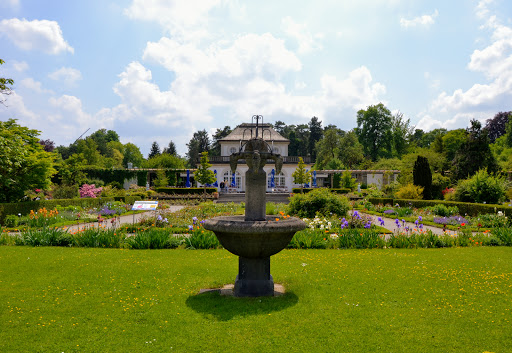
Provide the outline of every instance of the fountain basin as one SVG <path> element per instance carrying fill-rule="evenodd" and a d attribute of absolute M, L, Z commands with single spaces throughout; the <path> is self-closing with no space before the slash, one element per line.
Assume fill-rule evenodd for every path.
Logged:
<path fill-rule="evenodd" d="M 306 228 L 306 224 L 300 219 L 294 217 L 276 220 L 277 216 L 266 216 L 265 220 L 257 221 L 245 221 L 245 216 L 224 216 L 206 220 L 203 225 L 205 229 L 213 231 L 224 248 L 230 252 L 241 257 L 250 259 L 265 258 L 275 254 L 279 252 L 286 247 L 296 232 Z"/>

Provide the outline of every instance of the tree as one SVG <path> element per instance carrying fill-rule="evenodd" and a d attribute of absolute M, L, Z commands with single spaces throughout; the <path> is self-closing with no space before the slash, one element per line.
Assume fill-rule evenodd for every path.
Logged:
<path fill-rule="evenodd" d="M 185 165 L 186 161 L 182 158 L 178 156 L 165 153 L 154 157 L 143 162 L 142 166 L 145 168 L 156 168 L 177 169 L 185 169 Z"/>
<path fill-rule="evenodd" d="M 132 143 L 126 143 L 123 147 L 123 162 L 122 162 L 124 167 L 128 167 L 128 163 L 133 163 L 131 164 L 135 167 L 141 167 L 144 160 L 144 158 L 141 152 L 140 151 L 139 147 Z"/>
<path fill-rule="evenodd" d="M 5 122 L 0 121 L 0 202 L 13 202 L 20 201 L 23 197 L 26 191 L 37 189 L 48 189 L 51 184 L 51 176 L 57 171 L 53 168 L 55 156 L 51 153 L 44 151 L 43 147 L 39 144 L 39 131 L 30 129 L 18 125 L 14 119 L 10 119 Z"/>
<path fill-rule="evenodd" d="M 390 111 L 380 102 L 377 106 L 370 106 L 365 110 L 361 110 L 357 112 L 357 130 L 358 138 L 363 147 L 365 156 L 367 156 L 373 160 L 371 161 L 376 161 L 381 157 L 389 157 L 392 150 L 392 143 L 393 139 L 392 134 L 392 116 Z"/>
<path fill-rule="evenodd" d="M 393 145 L 394 151 L 393 155 L 399 158 L 406 153 L 407 147 L 407 143 L 412 133 L 412 127 L 410 127 L 410 119 L 405 120 L 402 113 L 398 112 L 395 116 L 393 116 L 391 121 L 392 127 L 392 131 Z"/>
<path fill-rule="evenodd" d="M 158 143 L 155 140 L 152 144 L 150 152 L 148 156 L 148 159 L 150 159 L 161 154 L 160 148 Z"/>
<path fill-rule="evenodd" d="M 172 141 L 170 141 L 168 145 L 168 147 L 164 148 L 163 152 L 161 153 L 165 154 L 169 154 L 172 155 L 177 156 L 177 152 L 175 143 Z"/>
<path fill-rule="evenodd" d="M 98 130 L 86 138 L 88 139 L 92 139 L 97 145 L 97 147 L 101 155 L 106 155 L 107 153 L 107 145 L 108 143 L 113 141 L 115 142 L 119 142 L 119 136 L 115 131 L 111 130 L 107 130 L 103 128 Z"/>
<path fill-rule="evenodd" d="M 335 129 L 328 129 L 325 133 L 322 139 L 316 142 L 315 152 L 316 158 L 315 169 L 324 169 L 325 165 L 329 163 L 329 161 L 333 159 L 337 159 L 339 154 L 339 149 L 341 142 L 341 138 Z"/>
<path fill-rule="evenodd" d="M 207 131 L 204 129 L 194 133 L 193 136 L 187 145 L 188 149 L 187 156 L 187 160 L 190 167 L 194 167 L 196 164 L 198 156 L 203 152 L 209 152 L 210 148 L 210 139 Z"/>
<path fill-rule="evenodd" d="M 358 165 L 364 160 L 363 147 L 360 143 L 355 132 L 354 131 L 350 131 L 341 139 L 339 149 L 339 157 L 343 164 L 349 169 L 354 169 Z"/>
<path fill-rule="evenodd" d="M 200 164 L 194 174 L 194 177 L 196 181 L 202 184 L 204 189 L 203 198 L 206 199 L 206 185 L 214 183 L 216 179 L 215 175 L 213 171 L 209 169 L 211 165 L 208 158 L 208 152 L 205 151 L 201 153 Z"/>
<path fill-rule="evenodd" d="M 316 143 L 322 138 L 323 134 L 322 124 L 321 122 L 317 117 L 313 116 L 310 121 L 308 125 L 309 129 L 309 133 L 308 150 L 309 154 L 312 158 L 314 161 L 316 158 L 316 150 L 315 152 Z"/>
<path fill-rule="evenodd" d="M 479 169 L 487 168 L 489 173 L 494 173 L 498 171 L 499 167 L 495 158 L 491 151 L 489 144 L 489 140 L 487 130 L 481 128 L 481 123 L 477 120 L 471 120 L 471 125 L 467 130 L 468 134 L 466 140 L 456 154 L 453 163 L 453 168 L 452 173 L 457 180 L 464 179 L 475 174 Z"/>
<path fill-rule="evenodd" d="M 231 127 L 230 126 L 226 126 L 222 129 L 217 129 L 214 135 L 213 136 L 213 142 L 212 147 L 209 153 L 213 156 L 219 156 L 221 155 L 221 151 L 220 140 L 225 137 L 229 135 L 232 131 Z"/>
<path fill-rule="evenodd" d="M 77 141 L 77 153 L 82 154 L 86 161 L 86 165 L 99 165 L 101 155 L 100 154 L 97 143 L 92 139 L 86 138 L 88 139 Z"/>
<path fill-rule="evenodd" d="M 442 152 L 445 156 L 447 161 L 451 161 L 455 158 L 455 154 L 459 151 L 461 147 L 467 138 L 467 131 L 464 129 L 457 129 L 455 130 L 449 130 L 446 134 L 442 136 L 442 142 L 443 148 Z"/>
<path fill-rule="evenodd" d="M 40 144 L 42 145 L 44 150 L 47 152 L 53 152 L 55 148 L 55 146 L 54 141 L 50 140 L 51 139 L 47 139 L 45 140 L 40 140 L 39 143 Z"/>
<path fill-rule="evenodd" d="M 77 154 L 75 153 L 67 159 L 63 161 L 59 168 L 59 174 L 61 178 L 62 183 L 67 186 L 80 185 L 84 184 L 86 180 L 86 176 L 82 169 L 83 165 L 87 163 L 85 158 L 84 158 L 83 154 Z"/>
<path fill-rule="evenodd" d="M 502 136 L 506 133 L 506 126 L 512 113 L 512 111 L 507 112 L 500 112 L 495 115 L 493 119 L 487 119 L 486 122 L 485 128 L 488 132 L 490 143 L 495 143 L 496 139 Z"/>
<path fill-rule="evenodd" d="M 156 173 L 156 178 L 154 181 L 154 185 L 157 187 L 166 187 L 168 184 L 168 179 L 165 172 L 166 171 L 159 167 Z"/>
<path fill-rule="evenodd" d="M 293 179 L 295 184 L 300 184 L 301 186 L 301 193 L 303 193 L 303 190 L 304 184 L 309 182 L 311 178 L 311 173 L 310 171 L 306 171 L 305 166 L 305 164 L 302 157 L 299 157 L 299 161 L 298 165 L 296 169 L 292 174 Z"/>
<path fill-rule="evenodd" d="M 3 100 L 1 95 L 9 95 L 13 92 L 10 86 L 14 85 L 14 83 L 13 79 L 0 77 L 0 104 L 4 104 L 5 100 L 4 99 Z M 1 58 L 0 61 L 0 65 L 4 64 L 5 63 Z"/>
<path fill-rule="evenodd" d="M 423 187 L 423 199 L 428 200 L 432 199 L 432 175 L 429 163 L 427 158 L 422 156 L 418 156 L 413 169 L 413 183 L 414 185 Z"/>

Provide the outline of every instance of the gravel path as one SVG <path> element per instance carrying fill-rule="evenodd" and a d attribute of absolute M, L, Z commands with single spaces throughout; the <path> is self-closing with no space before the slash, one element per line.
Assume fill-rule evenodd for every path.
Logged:
<path fill-rule="evenodd" d="M 128 215 L 122 216 L 115 218 L 115 222 L 112 222 L 112 219 L 107 219 L 101 224 L 106 228 L 119 227 L 124 224 L 128 224 L 137 223 L 141 218 L 156 217 L 159 213 L 159 211 L 156 212 L 152 211 L 147 211 L 149 212 L 140 213 L 132 215 Z M 98 222 L 93 222 L 91 223 L 83 223 L 75 225 L 69 226 L 68 225 L 66 229 L 70 232 L 76 232 L 88 228 L 94 227 L 98 227 Z M 172 213 L 180 210 L 186 206 L 171 205 L 169 208 L 165 209 L 166 213 L 170 212 Z"/>

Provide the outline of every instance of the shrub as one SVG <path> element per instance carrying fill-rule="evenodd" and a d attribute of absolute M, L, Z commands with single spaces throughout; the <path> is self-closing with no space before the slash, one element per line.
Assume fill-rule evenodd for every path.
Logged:
<path fill-rule="evenodd" d="M 357 183 L 355 178 L 352 178 L 352 174 L 349 170 L 345 170 L 341 176 L 340 185 L 343 188 L 347 188 L 352 190 L 356 187 L 356 183 Z"/>
<path fill-rule="evenodd" d="M 507 227 L 508 228 L 498 228 L 493 230 L 493 235 L 497 238 L 498 238 L 501 243 L 502 244 L 508 246 L 512 246 L 512 231 L 511 229 Z"/>
<path fill-rule="evenodd" d="M 121 232 L 115 229 L 107 229 L 107 230 L 100 228 L 89 228 L 81 232 L 76 235 L 73 242 L 75 246 L 82 247 L 96 247 L 113 248 L 117 248 L 121 247 L 121 242 L 124 236 Z"/>
<path fill-rule="evenodd" d="M 413 168 L 413 175 L 414 185 L 421 186 L 423 189 L 423 199 L 432 199 L 432 175 L 429 163 L 427 158 L 419 155 L 418 156 Z"/>
<path fill-rule="evenodd" d="M 395 194 L 396 198 L 407 199 L 422 199 L 423 187 L 414 185 L 415 184 L 407 184 L 399 189 Z"/>
<path fill-rule="evenodd" d="M 296 215 L 302 218 L 314 218 L 317 213 L 326 216 L 331 214 L 335 214 L 339 216 L 346 216 L 348 209 L 350 208 L 348 199 L 344 196 L 334 194 L 325 188 L 319 188 L 305 194 L 296 194 L 290 198 L 290 202 L 288 206 L 288 213 L 291 214 Z"/>
<path fill-rule="evenodd" d="M 183 237 L 176 237 L 170 234 L 168 230 L 152 228 L 141 232 L 137 232 L 135 235 L 127 237 L 126 241 L 130 249 L 159 249 L 176 248 L 183 243 Z"/>
<path fill-rule="evenodd" d="M 197 228 L 199 229 L 194 229 L 189 237 L 185 238 L 185 244 L 188 249 L 215 249 L 221 246 L 217 238 L 213 232 L 205 230 L 201 227 Z"/>
<path fill-rule="evenodd" d="M 102 187 L 96 188 L 95 184 L 83 184 L 79 190 L 81 199 L 82 198 L 94 198 L 98 197 L 101 193 Z"/>
<path fill-rule="evenodd" d="M 43 227 L 42 229 L 29 229 L 21 234 L 21 238 L 24 245 L 39 246 L 65 246 L 70 244 L 69 241 L 68 233 L 62 229 L 58 228 Z"/>
<path fill-rule="evenodd" d="M 53 188 L 52 193 L 52 197 L 55 199 L 71 199 L 80 197 L 79 193 L 79 189 L 77 185 L 55 185 Z"/>
<path fill-rule="evenodd" d="M 9 215 L 5 217 L 4 224 L 6 227 L 13 228 L 18 226 L 18 216 L 14 215 Z"/>
<path fill-rule="evenodd" d="M 316 230 L 306 229 L 295 233 L 287 248 L 304 249 L 325 249 L 328 243 L 325 232 Z"/>
<path fill-rule="evenodd" d="M 455 206 L 447 206 L 443 204 L 437 204 L 435 205 L 426 209 L 429 209 L 434 214 L 439 216 L 448 217 L 459 213 L 459 209 Z"/>
<path fill-rule="evenodd" d="M 494 204 L 499 203 L 505 199 L 505 194 L 507 186 L 507 183 L 504 177 L 496 176 L 489 174 L 486 169 L 481 169 L 472 176 L 471 178 L 459 181 L 455 191 L 455 197 L 457 201 L 479 203 L 490 203 Z"/>

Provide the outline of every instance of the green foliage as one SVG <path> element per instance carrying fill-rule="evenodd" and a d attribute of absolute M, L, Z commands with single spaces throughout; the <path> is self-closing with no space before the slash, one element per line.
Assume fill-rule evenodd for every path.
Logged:
<path fill-rule="evenodd" d="M 501 243 L 503 245 L 508 246 L 512 246 L 512 229 L 509 227 L 503 227 L 505 228 L 501 228 L 493 229 L 493 235 L 497 237 Z"/>
<path fill-rule="evenodd" d="M 341 184 L 341 174 L 339 173 L 334 173 L 333 176 L 333 183 L 332 188 L 340 188 Z"/>
<path fill-rule="evenodd" d="M 363 162 L 364 158 L 363 147 L 359 141 L 357 135 L 354 131 L 348 131 L 341 139 L 339 149 L 343 153 L 340 153 L 338 158 L 342 161 L 343 167 L 339 168 L 326 168 L 329 169 L 345 169 L 344 165 L 348 169 L 354 169 Z"/>
<path fill-rule="evenodd" d="M 0 77 L 0 95 L 6 95 L 10 95 L 12 91 L 10 86 L 14 85 L 14 80 L 10 78 L 6 78 Z M 0 104 L 4 104 L 4 99 L 0 96 Z M 1 58 L 0 61 L 0 65 L 4 64 L 5 63 Z"/>
<path fill-rule="evenodd" d="M 486 169 L 481 169 L 474 174 L 471 178 L 459 181 L 455 190 L 455 196 L 456 200 L 464 202 L 487 203 L 495 204 L 505 200 L 505 194 L 508 184 L 504 177 L 496 176 L 489 174 Z"/>
<path fill-rule="evenodd" d="M 398 198 L 405 199 L 422 199 L 423 187 L 414 185 L 415 184 L 408 184 L 402 187 L 401 187 L 395 192 L 395 196 Z"/>
<path fill-rule="evenodd" d="M 290 198 L 290 202 L 288 206 L 288 213 L 291 215 L 296 215 L 302 218 L 311 218 L 315 217 L 317 213 L 323 215 L 335 214 L 341 217 L 346 216 L 348 210 L 350 206 L 347 198 L 330 192 L 327 188 L 319 188 L 305 194 L 295 194 Z"/>
<path fill-rule="evenodd" d="M 499 167 L 495 158 L 490 149 L 488 134 L 486 130 L 481 128 L 481 123 L 476 120 L 471 120 L 471 126 L 468 130 L 467 138 L 455 155 L 452 171 L 454 177 L 458 180 L 467 178 L 472 175 L 473 175 L 479 170 L 485 168 L 491 173 L 494 173 L 498 171 Z"/>
<path fill-rule="evenodd" d="M 175 169 L 185 169 L 186 161 L 182 158 L 178 156 L 166 153 L 162 153 L 164 154 L 159 154 L 149 159 L 143 163 L 144 168 L 154 168 Z"/>
<path fill-rule="evenodd" d="M 61 228 L 51 227 L 44 227 L 37 229 L 29 229 L 21 233 L 21 239 L 23 245 L 36 246 L 65 246 L 69 245 L 69 234 Z"/>
<path fill-rule="evenodd" d="M 166 229 L 151 228 L 143 231 L 137 232 L 133 235 L 127 236 L 126 240 L 127 244 L 130 249 L 167 249 L 176 248 L 182 244 L 184 240 L 182 236 L 175 236 Z"/>
<path fill-rule="evenodd" d="M 157 187 L 166 187 L 168 184 L 168 180 L 166 174 L 166 172 L 162 169 L 158 169 L 156 173 L 157 176 L 155 180 L 154 178 L 154 185 Z"/>
<path fill-rule="evenodd" d="M 318 231 L 309 229 L 305 229 L 294 234 L 294 235 L 287 247 L 295 249 L 326 249 L 328 242 L 326 239 L 326 234 Z"/>
<path fill-rule="evenodd" d="M 432 213 L 439 216 L 448 217 L 454 215 L 459 214 L 459 210 L 457 206 L 447 206 L 443 204 L 437 204 L 428 208 Z"/>
<path fill-rule="evenodd" d="M 443 199 L 443 195 L 442 190 L 443 190 L 449 187 L 451 182 L 449 178 L 440 174 L 441 173 L 434 173 L 432 176 L 432 198 L 434 199 L 438 199 L 442 200 Z"/>
<path fill-rule="evenodd" d="M 205 195 L 206 193 L 206 184 L 212 184 L 216 181 L 216 177 L 213 171 L 209 169 L 211 165 L 208 158 L 208 152 L 202 152 L 200 159 L 200 164 L 194 174 L 195 180 L 203 185 Z"/>
<path fill-rule="evenodd" d="M 5 227 L 12 228 L 14 228 L 18 226 L 18 222 L 19 218 L 17 215 L 7 215 L 5 218 L 3 224 L 4 222 Z"/>
<path fill-rule="evenodd" d="M 393 141 L 392 128 L 392 114 L 381 102 L 378 105 L 370 106 L 365 110 L 359 110 L 357 113 L 357 133 L 359 141 L 362 145 L 364 150 L 364 155 L 372 159 L 372 161 L 376 161 L 380 158 L 385 157 L 390 157 L 390 153 L 392 150 Z"/>
<path fill-rule="evenodd" d="M 306 171 L 306 166 L 302 158 L 303 157 L 299 157 L 299 160 L 297 168 L 295 170 L 292 174 L 293 179 L 295 184 L 300 184 L 301 186 L 300 190 L 303 194 L 303 190 L 304 184 L 309 183 L 309 182 L 311 178 L 311 171 Z"/>
<path fill-rule="evenodd" d="M 194 195 L 198 195 L 204 192 L 204 188 L 182 188 L 162 187 L 158 187 L 160 188 L 155 188 L 155 191 L 159 193 L 163 193 L 173 195 L 173 194 L 178 195 L 185 195 L 189 194 Z M 217 190 L 217 189 L 213 187 L 210 187 L 206 188 L 206 193 L 211 194 L 218 191 Z"/>
<path fill-rule="evenodd" d="M 335 129 L 330 129 L 325 132 L 323 136 L 315 145 L 316 157 L 315 169 L 321 170 L 322 169 L 331 169 L 326 167 L 328 163 L 334 160 L 338 160 L 341 165 L 343 163 L 338 159 L 341 137 Z"/>
<path fill-rule="evenodd" d="M 369 229 L 348 229 L 339 234 L 338 240 L 340 249 L 363 249 L 382 248 L 387 244 L 377 231 Z"/>
<path fill-rule="evenodd" d="M 413 181 L 414 185 L 419 186 L 423 188 L 423 199 L 427 199 L 427 200 L 432 198 L 432 175 L 429 163 L 427 158 L 422 156 L 418 156 L 413 169 Z M 404 198 L 409 198 L 408 196 Z"/>
<path fill-rule="evenodd" d="M 213 232 L 205 230 L 201 227 L 194 227 L 194 230 L 192 231 L 190 236 L 185 238 L 185 244 L 188 249 L 215 249 L 220 247 L 220 244 L 217 238 Z"/>
<path fill-rule="evenodd" d="M 349 170 L 345 170 L 341 176 L 340 185 L 343 188 L 347 188 L 352 190 L 356 187 L 357 183 L 356 179 L 354 178 L 352 178 L 352 174 Z"/>
<path fill-rule="evenodd" d="M 114 248 L 120 248 L 122 243 L 124 240 L 124 234 L 116 229 L 110 229 L 96 228 L 92 227 L 78 233 L 78 236 L 73 237 L 73 245 L 79 247 L 91 247 Z"/>
<path fill-rule="evenodd" d="M 51 176 L 56 172 L 53 167 L 55 155 L 45 151 L 39 143 L 39 131 L 26 128 L 18 125 L 14 119 L 9 119 L 7 122 L 0 121 L 0 202 L 15 202 L 21 200 L 24 196 L 26 191 L 30 190 L 39 189 L 48 190 L 51 184 Z"/>

